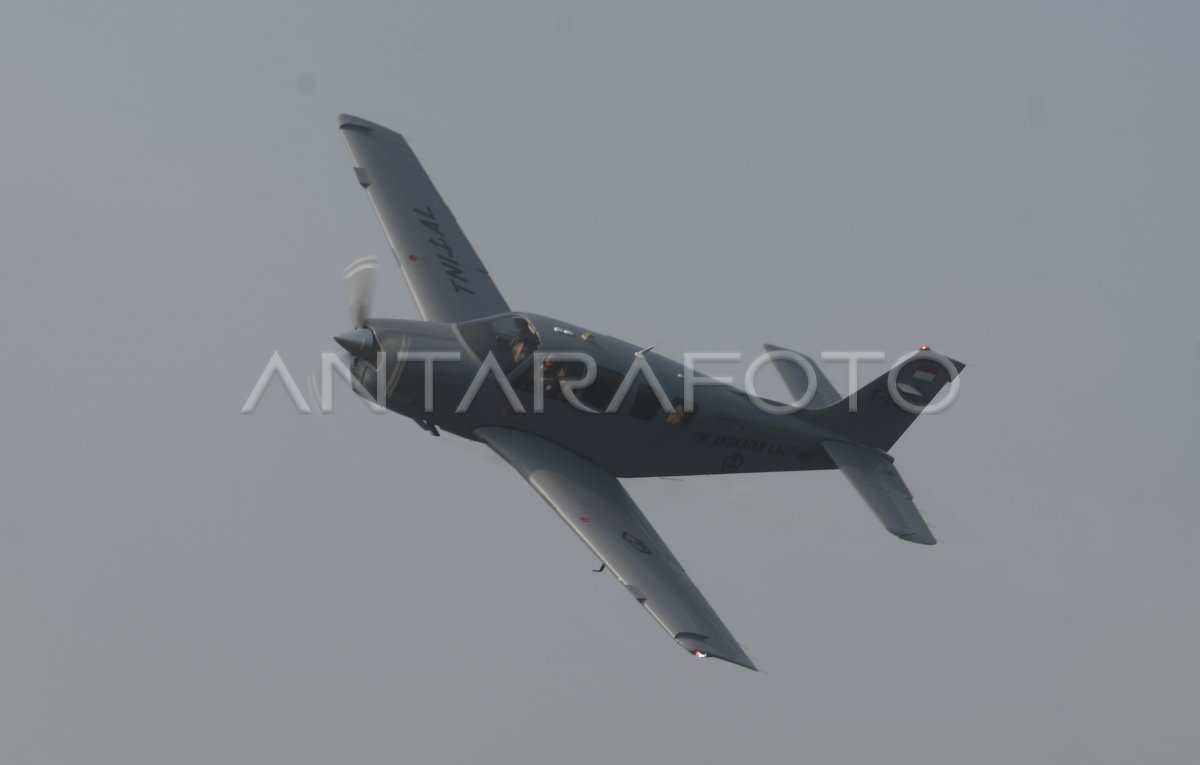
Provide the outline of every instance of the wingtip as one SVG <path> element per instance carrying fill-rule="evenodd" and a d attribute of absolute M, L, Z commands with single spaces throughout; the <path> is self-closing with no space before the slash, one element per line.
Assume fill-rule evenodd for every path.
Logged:
<path fill-rule="evenodd" d="M 760 671 L 753 663 L 743 652 L 736 656 L 726 656 L 719 653 L 712 653 L 710 656 L 747 669 L 756 672 Z"/>
<path fill-rule="evenodd" d="M 931 533 L 921 532 L 915 532 L 907 534 L 895 534 L 901 540 L 926 546 L 933 546 L 937 544 L 937 540 Z"/>
<path fill-rule="evenodd" d="M 360 129 L 369 132 L 381 127 L 376 124 L 369 121 L 347 113 L 338 115 L 338 127 L 341 129 Z"/>
<path fill-rule="evenodd" d="M 732 656 L 724 655 L 718 652 L 699 654 L 694 651 L 690 651 L 693 655 L 705 658 L 715 658 L 747 669 L 756 672 L 760 671 L 746 655 Z"/>
<path fill-rule="evenodd" d="M 703 636 L 691 633 L 680 633 L 674 637 L 676 642 L 692 655 L 701 658 L 716 658 L 758 672 L 757 668 L 749 658 L 735 643 L 729 646 L 730 650 L 726 651 L 713 645 L 710 641 Z"/>

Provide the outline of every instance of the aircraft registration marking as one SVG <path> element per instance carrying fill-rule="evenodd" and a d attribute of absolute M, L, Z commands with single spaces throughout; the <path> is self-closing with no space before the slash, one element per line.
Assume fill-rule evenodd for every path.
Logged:
<path fill-rule="evenodd" d="M 411 210 L 418 215 L 420 224 L 436 234 L 427 240 L 437 250 L 436 257 L 441 262 L 443 269 L 456 293 L 475 295 L 474 291 L 468 286 L 470 282 L 465 271 L 455 256 L 453 249 L 447 243 L 431 207 L 427 205 L 425 209 L 415 208 Z"/>

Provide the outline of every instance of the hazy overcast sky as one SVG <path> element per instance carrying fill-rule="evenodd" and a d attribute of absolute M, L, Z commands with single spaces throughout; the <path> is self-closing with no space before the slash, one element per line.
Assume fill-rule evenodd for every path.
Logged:
<path fill-rule="evenodd" d="M 0 492 L 0 761 L 7 763 L 717 763 L 1192 763 L 1200 740 L 1200 511 L 1194 476 L 1200 451 L 1200 7 L 1193 3 L 675 3 L 194 3 L 7 3 L 0 13 L 0 334 L 6 359 Z M 349 321 L 339 272 L 352 259 L 388 249 L 335 125 L 346 110 L 407 135 L 511 304 L 662 349 L 756 351 L 764 341 L 800 349 L 908 351 L 923 342 L 969 363 L 957 404 L 916 424 L 893 453 L 942 544 L 928 549 L 891 538 L 838 473 L 631 480 L 630 490 L 762 672 L 688 658 L 611 578 L 516 473 L 479 444 L 430 436 L 397 415 L 373 416 L 342 390 L 334 416 L 298 416 L 277 387 L 253 416 L 237 413 L 274 350 L 303 378 Z M 407 318 L 417 314 L 397 269 L 383 261 L 376 313 Z"/>

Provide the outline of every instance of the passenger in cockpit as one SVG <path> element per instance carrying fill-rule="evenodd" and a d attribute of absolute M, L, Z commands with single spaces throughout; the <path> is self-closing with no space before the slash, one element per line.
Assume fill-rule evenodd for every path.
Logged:
<path fill-rule="evenodd" d="M 553 356 L 547 355 L 543 361 L 542 368 L 543 392 L 552 398 L 561 398 L 561 394 L 557 377 L 560 365 L 554 360 Z"/>

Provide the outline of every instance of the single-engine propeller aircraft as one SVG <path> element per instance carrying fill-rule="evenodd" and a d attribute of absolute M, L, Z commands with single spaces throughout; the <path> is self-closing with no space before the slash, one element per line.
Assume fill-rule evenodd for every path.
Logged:
<path fill-rule="evenodd" d="M 807 405 L 785 414 L 764 410 L 755 396 L 646 349 L 565 321 L 511 309 L 402 135 L 355 116 L 341 115 L 338 124 L 353 157 L 358 182 L 365 188 L 421 314 L 422 321 L 370 317 L 369 263 L 348 269 L 354 328 L 334 337 L 350 356 L 346 362 L 358 392 L 415 421 L 435 436 L 443 430 L 487 445 L 519 471 L 616 578 L 681 646 L 695 655 L 716 657 L 751 669 L 755 667 L 618 480 L 623 477 L 680 476 L 720 473 L 840 469 L 889 531 L 904 540 L 929 545 L 936 543 L 887 451 L 964 365 L 923 349 L 851 396 L 843 397 L 808 357 L 766 345 L 790 393 Z"/>

